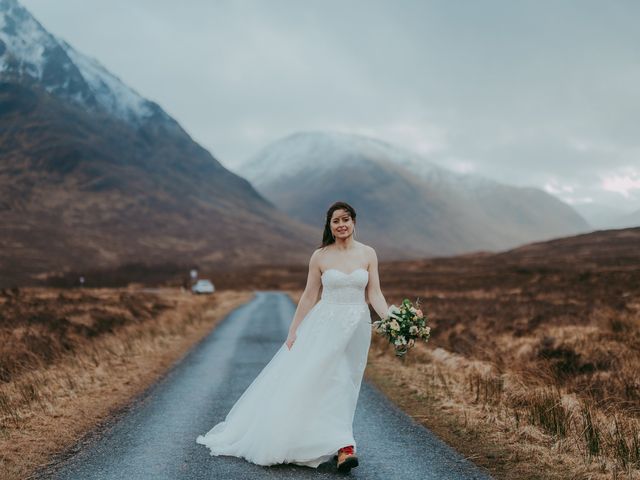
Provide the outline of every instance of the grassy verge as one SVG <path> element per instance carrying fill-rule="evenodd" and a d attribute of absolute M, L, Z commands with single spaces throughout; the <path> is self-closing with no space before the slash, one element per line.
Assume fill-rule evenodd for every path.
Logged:
<path fill-rule="evenodd" d="M 412 350 L 404 360 L 396 359 L 384 339 L 375 335 L 365 376 L 405 411 L 475 463 L 487 468 L 497 479 L 639 479 L 640 473 L 637 467 L 640 442 L 637 420 L 617 410 L 603 411 L 593 403 L 554 385 L 511 372 L 499 372 L 491 363 L 472 360 L 440 348 L 433 349 L 421 345 Z"/>
<path fill-rule="evenodd" d="M 473 462 L 488 469 L 495 478 L 508 480 L 625 479 L 640 479 L 640 424 L 637 417 L 638 406 L 623 399 L 576 393 L 574 383 L 556 375 L 556 364 L 536 363 L 535 369 L 529 364 L 531 352 L 537 353 L 536 346 L 541 340 L 537 335 L 513 337 L 507 335 L 495 342 L 496 351 L 506 354 L 495 361 L 476 358 L 471 354 L 453 352 L 439 346 L 437 341 L 417 346 L 402 360 L 395 357 L 386 340 L 374 333 L 365 376 L 403 410 Z M 606 337 L 610 343 L 617 339 L 616 334 L 591 327 L 558 326 L 546 329 L 545 334 L 561 339 L 563 345 L 580 345 L 581 360 L 597 357 L 588 348 L 600 352 Z M 626 358 L 614 378 L 600 377 L 601 384 L 612 384 L 611 391 L 619 384 L 614 382 L 619 376 L 621 386 L 633 379 L 637 357 L 625 355 L 624 346 L 634 343 L 629 331 L 636 331 L 637 316 L 624 317 L 618 314 L 616 322 L 624 325 L 625 338 L 610 351 L 610 357 Z M 302 292 L 288 292 L 296 303 Z M 508 348 L 519 353 L 507 356 Z"/>
<path fill-rule="evenodd" d="M 26 289 L 4 295 L 0 328 L 2 371 L 2 382 L 0 386 L 0 468 L 3 480 L 26 479 L 38 468 L 50 462 L 58 453 L 74 443 L 87 432 L 152 384 L 233 309 L 251 299 L 254 293 L 246 291 L 217 292 L 212 296 L 194 296 L 176 289 L 168 289 L 150 292 L 121 289 L 103 289 L 76 291 L 60 291 L 52 289 Z"/>

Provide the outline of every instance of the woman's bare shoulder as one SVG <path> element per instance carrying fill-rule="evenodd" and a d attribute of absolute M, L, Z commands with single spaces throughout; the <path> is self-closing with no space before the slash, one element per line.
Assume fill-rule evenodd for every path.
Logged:
<path fill-rule="evenodd" d="M 326 249 L 326 247 L 319 247 L 315 249 L 311 255 L 310 259 L 313 260 L 320 258 L 324 253 Z"/>

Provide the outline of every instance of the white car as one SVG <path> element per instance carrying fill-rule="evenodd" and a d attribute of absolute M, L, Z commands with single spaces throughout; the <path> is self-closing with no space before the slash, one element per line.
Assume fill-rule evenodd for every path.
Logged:
<path fill-rule="evenodd" d="M 197 294 L 200 293 L 213 293 L 215 290 L 215 288 L 211 281 L 204 279 L 199 279 L 191 288 L 192 292 Z"/>

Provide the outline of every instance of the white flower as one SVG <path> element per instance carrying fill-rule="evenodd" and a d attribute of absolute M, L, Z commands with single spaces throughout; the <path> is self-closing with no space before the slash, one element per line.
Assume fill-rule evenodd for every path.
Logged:
<path fill-rule="evenodd" d="M 388 311 L 389 314 L 398 314 L 400 313 L 400 309 L 396 306 L 392 304 L 389 308 Z"/>
<path fill-rule="evenodd" d="M 395 319 L 391 321 L 389 325 L 390 329 L 397 331 L 401 330 L 400 329 L 400 325 Z"/>
<path fill-rule="evenodd" d="M 419 329 L 416 325 L 412 325 L 409 330 L 409 333 L 413 335 L 414 335 L 418 333 Z"/>

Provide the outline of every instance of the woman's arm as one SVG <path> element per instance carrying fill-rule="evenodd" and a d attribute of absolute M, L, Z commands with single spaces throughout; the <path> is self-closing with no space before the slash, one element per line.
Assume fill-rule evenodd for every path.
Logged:
<path fill-rule="evenodd" d="M 306 286 L 297 307 L 291 324 L 289 330 L 289 336 L 296 333 L 298 326 L 317 301 L 319 290 L 321 286 L 321 274 L 318 260 L 320 250 L 316 250 L 312 255 L 309 264 L 309 268 Z"/>
<path fill-rule="evenodd" d="M 378 261 L 376 251 L 371 247 L 369 247 L 369 278 L 367 288 L 367 294 L 369 302 L 380 318 L 386 318 L 388 309 L 387 303 L 381 291 L 378 269 Z"/>

